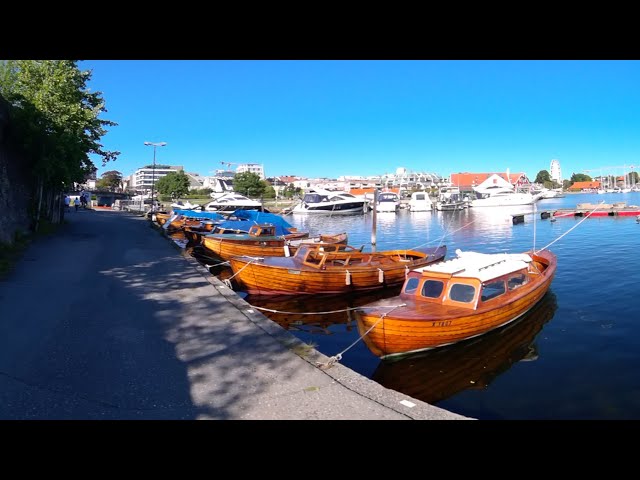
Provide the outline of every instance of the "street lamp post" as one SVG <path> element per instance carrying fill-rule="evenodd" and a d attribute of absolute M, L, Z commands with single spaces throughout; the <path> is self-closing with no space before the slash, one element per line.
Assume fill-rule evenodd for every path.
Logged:
<path fill-rule="evenodd" d="M 151 211 L 154 212 L 155 210 L 154 193 L 155 195 L 155 176 L 156 154 L 156 148 L 164 146 L 168 143 L 164 142 L 156 142 L 156 143 L 145 141 L 144 144 L 146 146 L 153 146 L 154 152 L 153 157 L 152 180 L 151 204 Z"/>

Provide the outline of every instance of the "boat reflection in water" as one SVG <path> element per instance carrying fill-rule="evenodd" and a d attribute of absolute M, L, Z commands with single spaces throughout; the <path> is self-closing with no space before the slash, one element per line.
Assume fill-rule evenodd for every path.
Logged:
<path fill-rule="evenodd" d="M 557 308 L 556 296 L 549 290 L 534 308 L 518 320 L 502 328 L 478 337 L 451 346 L 439 348 L 393 361 L 381 361 L 371 379 L 387 388 L 392 389 L 431 404 L 444 400 L 466 389 L 484 389 L 498 376 L 506 371 L 516 362 L 536 360 L 538 355 L 534 340 L 545 324 L 552 319 Z"/>
<path fill-rule="evenodd" d="M 281 295 L 248 295 L 244 300 L 256 307 L 266 316 L 287 330 L 302 331 L 309 333 L 331 334 L 330 327 L 337 325 L 343 325 L 347 331 L 353 331 L 357 333 L 357 327 L 351 309 L 378 300 L 399 295 L 400 287 L 394 287 L 369 292 L 329 295 L 307 295 L 303 296 Z"/>

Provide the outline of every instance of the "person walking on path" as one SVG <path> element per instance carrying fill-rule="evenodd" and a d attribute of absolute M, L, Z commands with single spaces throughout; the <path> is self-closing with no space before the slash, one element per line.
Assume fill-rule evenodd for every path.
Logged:
<path fill-rule="evenodd" d="M 74 201 L 75 211 L 77 212 L 80 205 L 80 201 L 78 197 L 76 197 Z"/>
<path fill-rule="evenodd" d="M 65 211 L 69 212 L 70 210 L 70 197 L 67 195 L 66 194 L 64 199 L 65 207 Z"/>

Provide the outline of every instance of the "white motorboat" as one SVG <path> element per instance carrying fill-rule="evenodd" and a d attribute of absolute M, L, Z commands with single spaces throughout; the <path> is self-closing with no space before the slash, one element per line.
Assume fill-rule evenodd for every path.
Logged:
<path fill-rule="evenodd" d="M 204 208 L 205 211 L 224 212 L 232 212 L 236 210 L 265 210 L 261 202 L 247 198 L 248 197 L 235 193 L 231 192 L 229 193 L 225 193 L 217 197 L 212 201 L 207 204 Z"/>
<path fill-rule="evenodd" d="M 376 212 L 397 212 L 400 207 L 400 198 L 396 193 L 392 192 L 379 192 L 376 207 Z"/>
<path fill-rule="evenodd" d="M 468 207 L 469 203 L 463 196 L 457 186 L 444 186 L 440 188 L 438 199 L 435 205 L 436 210 L 441 211 L 453 211 L 462 210 Z"/>
<path fill-rule="evenodd" d="M 431 211 L 433 207 L 433 203 L 429 197 L 429 192 L 419 191 L 411 193 L 411 198 L 408 204 L 411 212 Z"/>
<path fill-rule="evenodd" d="M 349 193 L 342 191 L 330 191 L 319 188 L 313 188 L 306 192 L 301 202 L 292 209 L 291 213 L 314 214 L 349 214 L 364 213 L 369 210 L 368 201 L 364 198 L 359 198 Z"/>
<path fill-rule="evenodd" d="M 477 198 L 470 201 L 470 206 L 475 207 L 495 207 L 515 205 L 527 205 L 535 203 L 536 199 L 531 193 L 525 193 L 517 192 L 512 188 L 501 186 L 493 186 L 482 189 L 474 188 Z"/>

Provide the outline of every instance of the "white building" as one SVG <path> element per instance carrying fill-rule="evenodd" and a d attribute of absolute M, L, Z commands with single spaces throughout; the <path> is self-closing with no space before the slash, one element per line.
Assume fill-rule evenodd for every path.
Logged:
<path fill-rule="evenodd" d="M 240 173 L 249 172 L 257 174 L 263 181 L 265 178 L 263 165 L 259 164 L 239 164 L 236 169 L 236 174 Z"/>
<path fill-rule="evenodd" d="M 131 175 L 131 188 L 141 192 L 151 193 L 152 186 L 161 178 L 172 172 L 182 171 L 184 170 L 182 166 L 178 166 L 160 165 L 156 164 L 155 168 L 152 164 L 138 169 Z"/>

